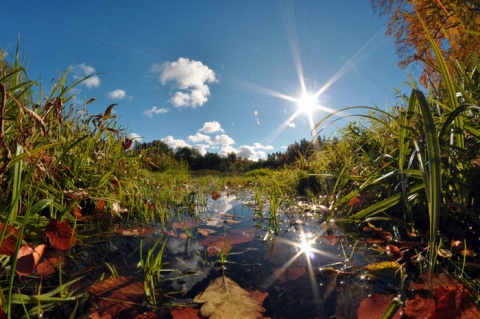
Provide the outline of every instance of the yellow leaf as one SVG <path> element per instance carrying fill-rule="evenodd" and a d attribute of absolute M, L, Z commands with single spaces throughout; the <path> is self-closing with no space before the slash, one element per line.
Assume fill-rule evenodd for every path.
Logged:
<path fill-rule="evenodd" d="M 211 282 L 205 291 L 194 297 L 194 302 L 203 304 L 201 308 L 201 315 L 206 318 L 213 319 L 259 319 L 263 318 L 262 314 L 265 310 L 261 305 L 262 303 L 254 298 L 250 293 L 239 286 L 236 282 L 225 276 L 217 278 Z"/>

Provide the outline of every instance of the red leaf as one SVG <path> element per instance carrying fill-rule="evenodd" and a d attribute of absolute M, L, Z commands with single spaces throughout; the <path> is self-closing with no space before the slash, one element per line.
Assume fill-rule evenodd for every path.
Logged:
<path fill-rule="evenodd" d="M 97 202 L 95 209 L 98 211 L 103 212 L 105 207 L 106 202 L 105 198 L 100 198 Z"/>
<path fill-rule="evenodd" d="M 365 197 L 365 195 L 364 194 L 360 194 L 353 198 L 349 201 L 348 206 L 353 207 L 357 207 L 362 205 L 364 201 Z"/>
<path fill-rule="evenodd" d="M 10 225 L 7 225 L 6 228 L 5 235 L 2 242 L 0 246 L 0 254 L 10 256 L 14 254 L 17 240 L 18 240 L 19 230 Z M 3 231 L 4 223 L 0 223 L 0 232 Z M 23 235 L 22 238 L 23 240 Z"/>
<path fill-rule="evenodd" d="M 40 244 L 34 249 L 27 245 L 21 247 L 17 255 L 16 273 L 21 276 L 28 276 L 33 273 L 34 269 L 43 253 L 45 246 L 44 244 Z"/>
<path fill-rule="evenodd" d="M 370 297 L 363 300 L 357 310 L 358 319 L 381 318 L 383 315 L 389 304 L 394 297 L 389 295 L 375 294 Z M 400 307 L 392 318 L 401 318 L 402 308 Z M 422 316 L 417 318 L 423 318 Z"/>
<path fill-rule="evenodd" d="M 285 270 L 282 268 L 274 268 L 273 271 L 274 276 L 276 277 L 279 282 L 283 284 L 284 283 L 291 281 L 293 281 L 302 277 L 306 272 L 306 271 L 305 267 L 290 267 Z"/>
<path fill-rule="evenodd" d="M 216 191 L 213 191 L 212 194 L 212 199 L 215 200 L 216 200 L 222 196 Z"/>
<path fill-rule="evenodd" d="M 47 226 L 45 230 L 45 235 L 49 240 L 50 245 L 57 249 L 62 250 L 68 250 L 76 244 L 77 239 L 68 223 L 52 219 Z"/>
<path fill-rule="evenodd" d="M 126 150 L 127 150 L 132 146 L 133 140 L 126 137 L 122 142 L 123 149 Z"/>
<path fill-rule="evenodd" d="M 63 268 L 64 265 L 65 267 L 66 261 L 64 256 L 57 256 L 59 257 L 54 257 L 44 258 L 37 266 L 36 270 L 39 275 L 43 276 L 47 276 L 52 274 L 56 272 L 56 268 L 58 268 L 60 264 Z"/>
<path fill-rule="evenodd" d="M 193 308 L 189 307 L 170 307 L 169 309 L 172 316 L 172 319 L 200 319 L 199 313 L 200 309 Z"/>

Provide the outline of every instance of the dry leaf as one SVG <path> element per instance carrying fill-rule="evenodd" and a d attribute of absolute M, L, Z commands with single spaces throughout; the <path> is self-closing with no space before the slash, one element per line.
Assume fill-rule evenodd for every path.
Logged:
<path fill-rule="evenodd" d="M 217 278 L 211 282 L 204 292 L 199 294 L 194 298 L 194 302 L 203 303 L 201 310 L 201 315 L 206 318 L 213 319 L 252 319 L 263 318 L 262 313 L 266 310 L 261 306 L 261 302 L 253 298 L 250 293 L 239 286 L 236 282 L 225 276 Z"/>
<path fill-rule="evenodd" d="M 387 309 L 388 306 L 394 297 L 394 296 L 382 294 L 375 294 L 370 297 L 363 300 L 357 310 L 358 319 L 382 318 L 383 315 Z M 400 307 L 392 318 L 399 319 L 402 317 L 402 308 Z"/>
<path fill-rule="evenodd" d="M 45 236 L 48 238 L 50 245 L 57 249 L 62 250 L 68 250 L 76 244 L 77 239 L 68 223 L 52 219 L 47 226 L 45 230 Z"/>
<path fill-rule="evenodd" d="M 90 293 L 98 298 L 94 307 L 90 308 L 88 319 L 98 318 L 104 319 L 119 318 L 128 314 L 128 318 L 156 318 L 156 315 L 150 311 L 145 311 L 145 309 L 141 304 L 144 298 L 145 293 L 143 283 L 136 281 L 133 278 L 120 276 L 119 277 L 106 279 L 92 286 L 88 290 Z"/>
<path fill-rule="evenodd" d="M 216 191 L 213 191 L 211 195 L 212 195 L 212 199 L 215 200 L 216 200 L 222 196 Z"/>
<path fill-rule="evenodd" d="M 215 230 L 207 229 L 199 228 L 198 230 L 198 234 L 199 233 L 206 237 L 210 235 L 211 234 L 216 232 Z"/>
<path fill-rule="evenodd" d="M 6 255 L 10 256 L 14 254 L 17 240 L 19 234 L 19 230 L 10 225 L 6 225 L 7 228 L 5 232 L 5 235 L 2 242 L 0 246 L 0 254 L 2 255 Z M 2 232 L 5 224 L 4 223 L 0 223 L 0 232 Z M 23 235 L 22 238 L 23 240 Z"/>
<path fill-rule="evenodd" d="M 28 276 L 33 273 L 34 269 L 43 253 L 45 246 L 44 244 L 40 244 L 34 249 L 27 245 L 21 247 L 19 251 L 17 256 L 16 273 L 21 276 Z"/>
<path fill-rule="evenodd" d="M 189 307 L 172 307 L 168 309 L 171 311 L 172 319 L 200 319 L 199 313 L 199 309 L 197 309 Z"/>

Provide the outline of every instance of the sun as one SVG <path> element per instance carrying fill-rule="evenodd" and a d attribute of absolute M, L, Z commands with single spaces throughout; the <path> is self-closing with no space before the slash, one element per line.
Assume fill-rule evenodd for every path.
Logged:
<path fill-rule="evenodd" d="M 318 101 L 318 96 L 307 93 L 303 93 L 300 98 L 297 99 L 297 103 L 298 109 L 301 113 L 305 113 L 306 115 L 311 116 L 314 111 L 318 109 L 319 106 Z"/>

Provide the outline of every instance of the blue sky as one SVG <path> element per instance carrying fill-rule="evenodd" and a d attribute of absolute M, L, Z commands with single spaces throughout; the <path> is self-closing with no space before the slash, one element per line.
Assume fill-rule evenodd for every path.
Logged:
<path fill-rule="evenodd" d="M 21 54 L 29 60 L 28 72 L 31 79 L 40 80 L 47 88 L 60 72 L 69 70 L 70 80 L 88 75 L 95 74 L 78 87 L 75 103 L 79 107 L 93 96 L 98 100 L 86 107 L 90 114 L 102 112 L 111 103 L 119 104 L 114 108 L 120 125 L 143 141 L 162 140 L 172 147 L 185 146 L 196 147 L 201 153 L 212 152 L 222 155 L 235 151 L 242 158 L 258 159 L 271 152 L 284 151 L 285 147 L 303 138 L 311 140 L 310 126 L 329 111 L 355 105 L 386 107 L 395 103 L 394 88 L 406 88 L 402 83 L 408 80 L 407 71 L 398 68 L 393 39 L 385 37 L 384 22 L 372 13 L 369 0 L 345 0 L 329 1 L 307 0 L 284 1 L 280 0 L 252 0 L 222 1 L 218 0 L 134 1 L 25 1 L 4 2 L 0 14 L 0 47 L 13 53 L 19 37 Z M 299 112 L 298 100 L 302 95 L 302 85 L 311 95 L 318 93 L 316 109 L 312 113 Z M 335 133 L 334 126 L 324 134 Z"/>

